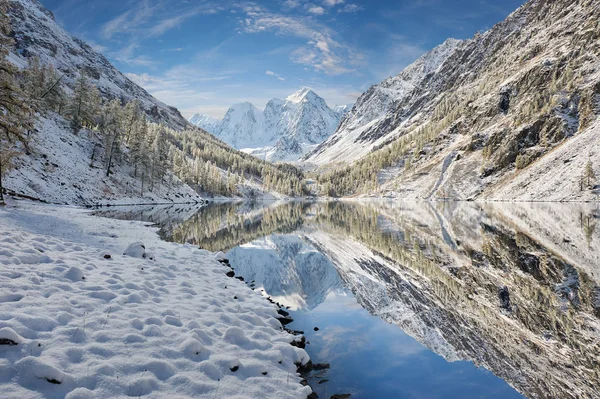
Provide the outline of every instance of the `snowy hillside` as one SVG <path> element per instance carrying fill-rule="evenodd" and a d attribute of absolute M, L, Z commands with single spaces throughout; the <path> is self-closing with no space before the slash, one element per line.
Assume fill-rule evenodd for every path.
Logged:
<path fill-rule="evenodd" d="M 216 124 L 212 119 L 202 115 L 194 115 L 189 121 L 213 134 L 220 139 L 238 149 L 269 161 L 291 161 L 296 160 L 329 137 L 337 127 L 341 118 L 350 107 L 346 105 L 330 108 L 323 99 L 310 89 L 304 88 L 283 100 L 277 99 L 270 100 L 262 112 L 252 104 L 248 103 L 236 104 L 229 109 L 223 120 Z"/>
<path fill-rule="evenodd" d="M 104 56 L 94 50 L 86 43 L 67 32 L 56 22 L 52 13 L 36 0 L 10 0 L 10 11 L 11 21 L 17 52 L 25 58 L 33 56 L 39 57 L 42 64 L 52 64 L 64 77 L 62 82 L 72 86 L 82 71 L 102 93 L 103 97 L 110 98 L 117 98 L 127 101 L 135 98 L 140 101 L 145 112 L 152 121 L 163 123 L 173 128 L 180 129 L 186 126 L 186 122 L 177 109 L 168 106 L 157 100 L 115 68 Z"/>
<path fill-rule="evenodd" d="M 374 146 L 389 138 L 384 131 L 387 117 L 396 111 L 399 104 L 410 100 L 414 90 L 420 86 L 426 84 L 425 80 L 441 66 L 460 46 L 462 42 L 455 39 L 449 39 L 417 60 L 398 75 L 387 79 L 381 83 L 373 86 L 358 99 L 353 109 L 351 109 L 341 121 L 340 125 L 332 136 L 304 158 L 308 163 L 323 164 L 335 162 L 347 162 L 361 157 L 368 153 Z"/>
<path fill-rule="evenodd" d="M 195 114 L 187 121 L 190 123 L 201 128 L 202 129 L 208 132 L 215 132 L 220 122 L 220 119 L 213 118 L 208 115 L 204 114 Z"/>
<path fill-rule="evenodd" d="M 37 125 L 38 133 L 32 145 L 32 155 L 19 157 L 16 169 L 8 175 L 4 184 L 8 190 L 52 203 L 61 204 L 93 205 L 108 204 L 176 203 L 203 202 L 202 198 L 193 190 L 171 174 L 167 176 L 165 184 L 157 185 L 152 191 L 142 185 L 139 178 L 133 178 L 133 168 L 125 164 L 115 165 L 110 177 L 105 177 L 105 170 L 100 156 L 96 154 L 96 160 L 91 162 L 92 152 L 99 152 L 101 140 L 91 131 L 83 131 L 78 135 L 74 135 L 68 125 L 68 121 L 54 114 L 50 114 L 47 118 L 41 118 Z"/>

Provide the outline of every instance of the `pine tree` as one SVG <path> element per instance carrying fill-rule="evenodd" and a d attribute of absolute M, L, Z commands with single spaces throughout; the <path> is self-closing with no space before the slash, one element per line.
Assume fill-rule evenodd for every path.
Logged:
<path fill-rule="evenodd" d="M 46 73 L 46 86 L 41 98 L 46 108 L 54 111 L 61 115 L 63 110 L 67 104 L 68 98 L 63 87 L 62 81 L 63 75 L 60 75 L 52 65 L 48 65 Z"/>
<path fill-rule="evenodd" d="M 0 204 L 4 204 L 2 178 L 12 165 L 12 160 L 17 152 L 15 146 L 17 142 L 24 146 L 26 150 L 29 150 L 27 133 L 33 129 L 34 123 L 34 113 L 27 101 L 27 96 L 21 89 L 16 81 L 17 69 L 7 58 L 13 42 L 9 35 L 11 31 L 10 22 L 7 12 L 9 7 L 8 0 L 0 0 Z"/>
<path fill-rule="evenodd" d="M 148 148 L 147 144 L 148 138 L 148 126 L 146 120 L 142 119 L 134 124 L 130 130 L 129 147 L 129 154 L 130 160 L 134 167 L 134 177 L 137 177 L 138 171 L 143 166 L 144 158 L 148 157 Z"/>

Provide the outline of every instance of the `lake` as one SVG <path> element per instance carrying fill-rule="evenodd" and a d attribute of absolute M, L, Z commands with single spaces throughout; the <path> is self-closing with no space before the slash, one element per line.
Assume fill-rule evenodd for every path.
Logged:
<path fill-rule="evenodd" d="M 600 398 L 600 226 L 600 208 L 592 204 L 408 202 L 368 201 L 338 201 L 334 202 L 216 203 L 199 209 L 190 206 L 113 208 L 96 212 L 102 216 L 149 221 L 158 224 L 163 239 L 225 252 L 236 272 L 256 290 L 287 307 L 295 321 L 286 327 L 304 332 L 308 342 L 306 349 L 315 363 L 329 363 L 331 368 L 312 372 L 306 377 L 320 398 L 348 392 L 355 398 Z"/>

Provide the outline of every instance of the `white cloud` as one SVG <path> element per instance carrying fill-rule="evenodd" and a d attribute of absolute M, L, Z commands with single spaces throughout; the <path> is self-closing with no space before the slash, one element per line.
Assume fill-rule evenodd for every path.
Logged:
<path fill-rule="evenodd" d="M 324 0 L 324 3 L 325 5 L 330 7 L 344 3 L 344 0 Z"/>
<path fill-rule="evenodd" d="M 276 77 L 277 79 L 281 81 L 285 81 L 286 79 L 280 75 L 272 71 L 268 70 L 266 70 L 265 74 L 267 75 Z"/>
<path fill-rule="evenodd" d="M 315 15 L 322 15 L 325 13 L 325 9 L 322 7 L 313 5 L 308 8 L 308 12 Z"/>
<path fill-rule="evenodd" d="M 244 8 L 246 16 L 241 22 L 243 31 L 249 33 L 256 33 L 272 31 L 281 35 L 297 37 L 306 40 L 306 45 L 296 49 L 290 55 L 292 61 L 311 67 L 318 71 L 333 75 L 354 71 L 354 67 L 363 56 L 335 38 L 336 34 L 326 26 L 316 23 L 313 19 L 294 16 L 287 16 L 268 12 L 257 6 Z"/>

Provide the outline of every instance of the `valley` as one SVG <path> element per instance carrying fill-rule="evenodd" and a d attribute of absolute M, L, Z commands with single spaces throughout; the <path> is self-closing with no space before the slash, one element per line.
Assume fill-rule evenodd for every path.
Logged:
<path fill-rule="evenodd" d="M 341 0 L 124 2 L 48 0 L 0 0 L 0 308 L 0 397 L 9 399 L 180 398 L 332 399 L 365 398 L 599 398 L 600 319 L 600 1 L 594 0 L 467 0 L 463 3 Z"/>

